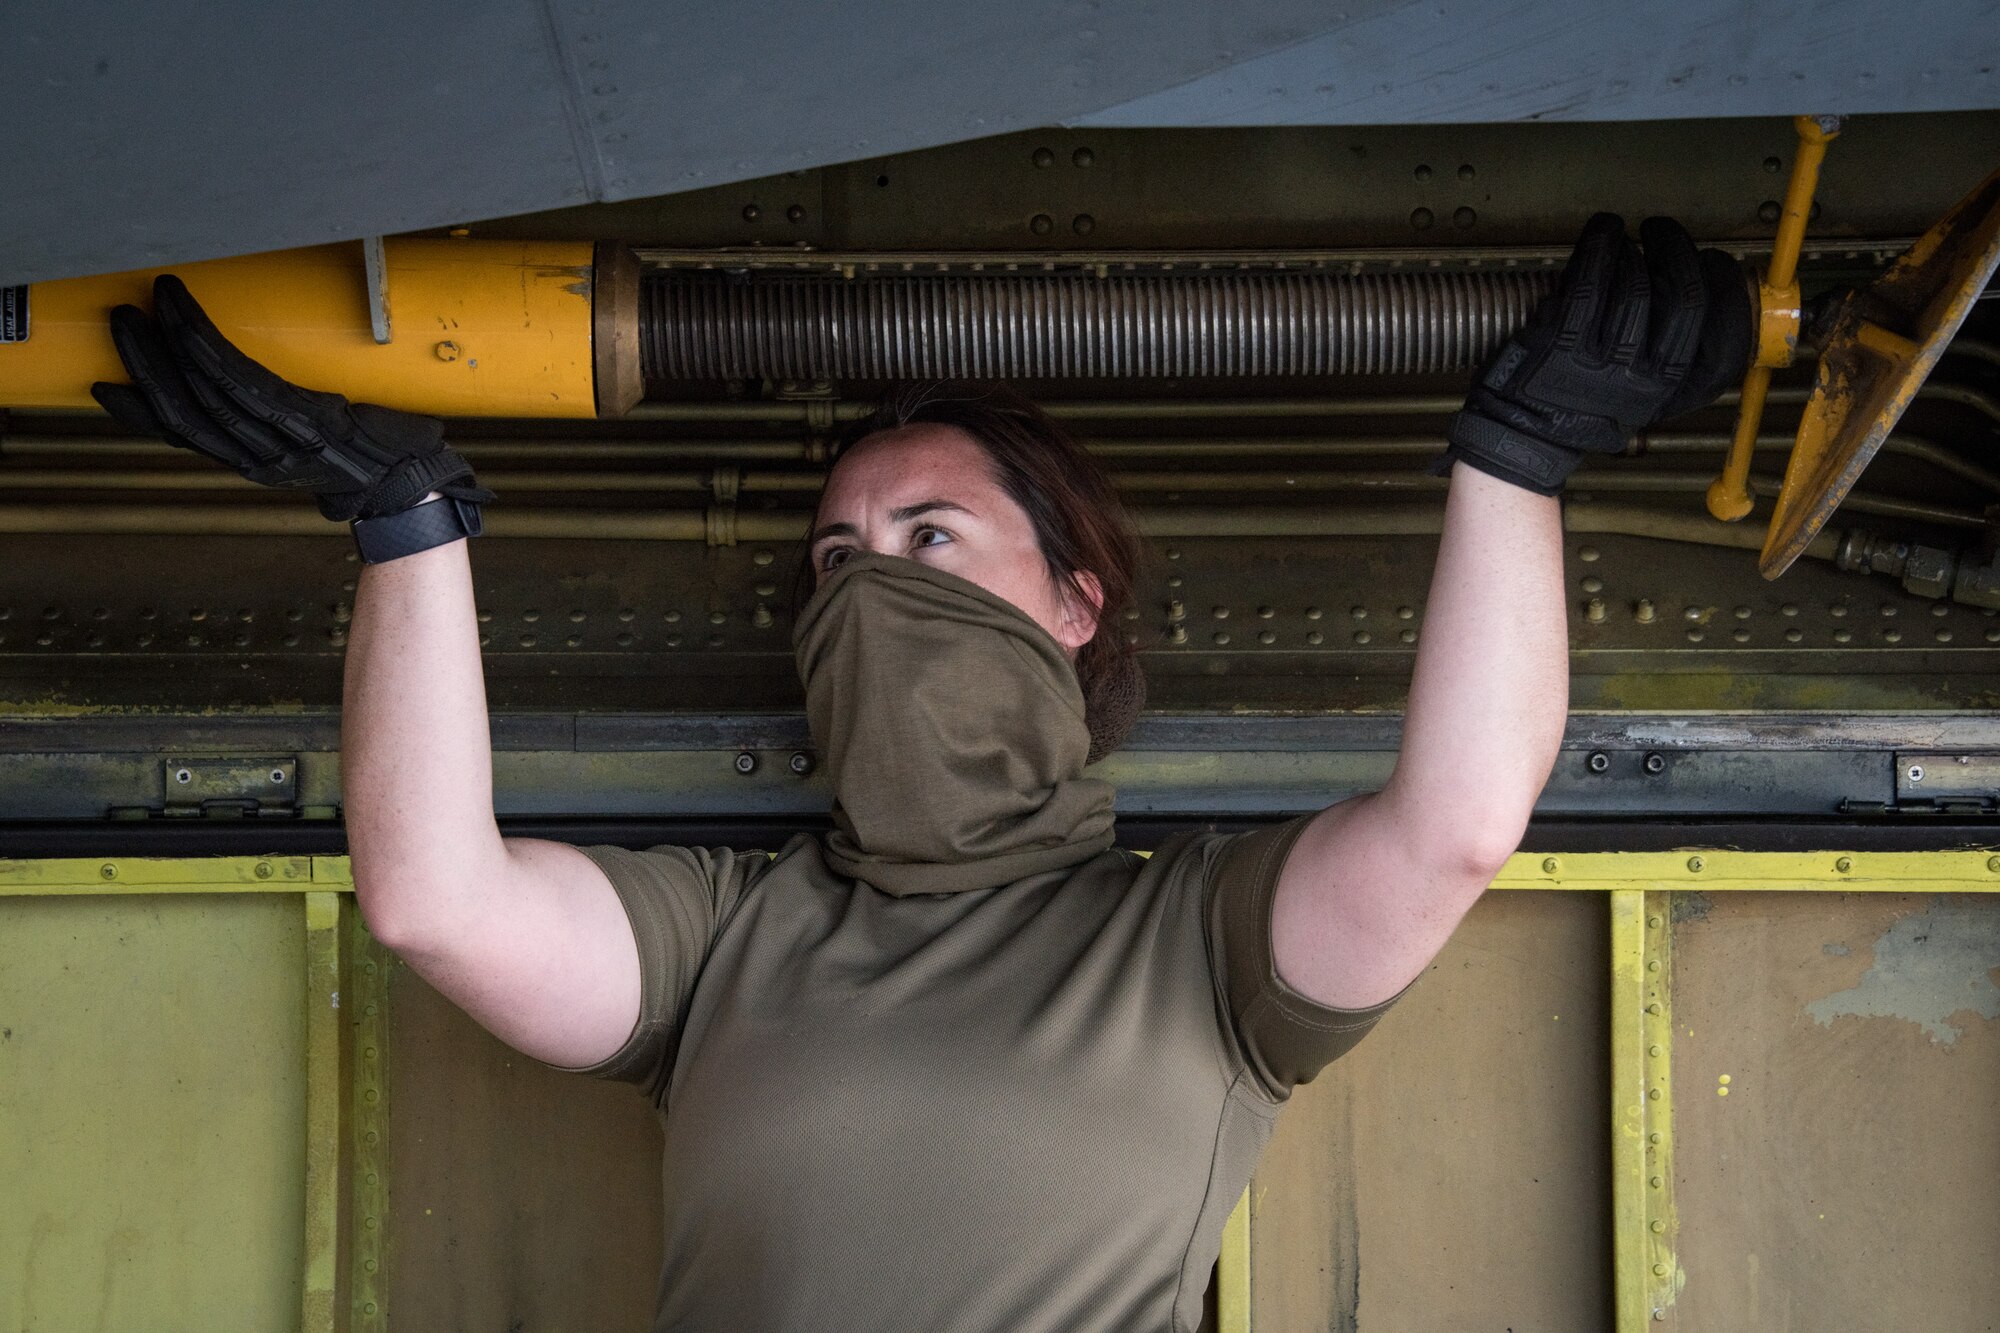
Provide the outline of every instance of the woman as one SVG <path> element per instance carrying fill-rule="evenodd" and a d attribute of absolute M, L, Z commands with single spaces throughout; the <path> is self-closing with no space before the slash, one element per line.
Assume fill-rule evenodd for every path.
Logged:
<path fill-rule="evenodd" d="M 831 468 L 809 543 L 812 590 L 794 631 L 809 717 L 835 797 L 832 834 L 797 838 L 775 857 L 670 847 L 640 852 L 501 837 L 492 813 L 486 717 L 466 543 L 485 495 L 432 422 L 293 388 L 240 357 L 171 277 L 156 287 L 156 322 L 126 306 L 113 328 L 136 387 L 99 386 L 107 410 L 272 483 L 313 488 L 329 517 L 355 520 L 364 555 L 348 649 L 342 769 L 357 896 L 371 930 L 420 974 L 503 1040 L 545 1063 L 638 1083 L 664 1115 L 667 1227 L 656 1329 L 1194 1329 L 1222 1228 L 1290 1091 L 1352 1045 L 1429 961 L 1517 844 L 1558 747 L 1565 715 L 1566 645 L 1557 490 L 1584 452 L 1621 450 L 1632 428 L 1709 399 L 1744 363 L 1750 315 L 1740 274 L 1660 219 L 1646 223 L 1644 258 L 1614 217 L 1587 226 L 1556 293 L 1488 365 L 1450 431 L 1451 492 L 1398 764 L 1385 789 L 1247 836 L 1182 835 L 1145 860 L 1113 847 L 1112 791 L 1083 770 L 1129 726 L 1138 699 L 1117 616 L 1132 592 L 1132 548 L 1103 475 L 1037 410 L 999 391 L 933 390 L 900 395 Z"/>

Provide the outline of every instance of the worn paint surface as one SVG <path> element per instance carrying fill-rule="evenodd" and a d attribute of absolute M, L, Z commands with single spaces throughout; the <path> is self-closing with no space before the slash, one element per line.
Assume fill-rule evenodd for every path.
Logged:
<path fill-rule="evenodd" d="M 1441 1329 L 1599 1329 L 1611 1322 L 1605 904 L 1601 895 L 1513 891 L 1486 895 L 1418 985 L 1356 1050 L 1299 1091 L 1284 1110 L 1252 1186 L 1252 1328 L 1284 1332 L 1433 1333 Z"/>
<path fill-rule="evenodd" d="M 1925 910 L 1898 919 L 1874 943 L 1871 964 L 1855 985 L 1812 1001 L 1805 1009 L 1819 1024 L 1830 1025 L 1843 1016 L 1898 1019 L 1918 1024 L 1932 1040 L 1949 1045 L 1959 1040 L 1972 1016 L 1989 1021 L 2000 1017 L 2000 988 L 1993 979 L 2000 970 L 2000 914 L 1989 901 L 1939 895 Z M 1827 956 L 1848 957 L 1852 947 L 1844 941 L 1831 941 L 1821 948 Z"/>
<path fill-rule="evenodd" d="M 284 1329 L 299 1326 L 304 1235 L 304 917 L 296 894 L 20 899 L 0 906 L 0 1329 L 69 1331 Z"/>
<path fill-rule="evenodd" d="M 1666 1329 L 1801 1333 L 1807 1330 L 1986 1331 L 2000 1307 L 2000 1269 L 1992 1263 L 1992 1237 L 2000 1231 L 2000 1137 L 1993 1133 L 1993 1108 L 2000 1103 L 2000 1024 L 1977 1018 L 1949 993 L 1968 986 L 1976 946 L 1946 940 L 1993 940 L 2000 929 L 2000 900 L 1990 895 L 1735 893 L 1712 894 L 1709 914 L 1677 925 L 1675 944 L 1675 1130 L 1680 1262 L 1687 1279 Z M 1946 1004 L 1962 1035 L 1947 1044 L 1924 1027 Z M 1940 971 L 1918 961 L 1935 944 L 1961 963 Z M 1827 1009 L 1878 1008 L 1817 1018 L 1814 1007 Z"/>
<path fill-rule="evenodd" d="M 393 1183 L 386 1263 L 392 1327 L 400 1329 L 615 1330 L 647 1327 L 661 1261 L 661 1130 L 648 1104 L 630 1087 L 559 1073 L 507 1049 L 398 963 L 389 974 L 389 1178 Z"/>

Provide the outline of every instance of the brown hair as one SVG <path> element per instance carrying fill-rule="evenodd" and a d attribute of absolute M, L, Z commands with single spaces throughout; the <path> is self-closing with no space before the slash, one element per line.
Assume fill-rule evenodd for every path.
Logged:
<path fill-rule="evenodd" d="M 1135 719 L 1144 694 L 1132 644 L 1126 642 L 1124 613 L 1133 602 L 1142 547 L 1118 494 L 1100 465 L 1036 404 L 1003 384 L 960 381 L 925 381 L 895 386 L 871 414 L 844 433 L 829 452 L 834 465 L 845 450 L 870 435 L 919 423 L 957 427 L 978 442 L 991 461 L 996 481 L 1028 516 L 1055 585 L 1089 602 L 1080 576 L 1094 575 L 1102 588 L 1102 601 L 1094 636 L 1077 652 L 1076 669 L 1093 730 L 1093 759 L 1115 747 Z M 807 558 L 800 569 L 800 590 L 810 590 L 813 570 Z"/>

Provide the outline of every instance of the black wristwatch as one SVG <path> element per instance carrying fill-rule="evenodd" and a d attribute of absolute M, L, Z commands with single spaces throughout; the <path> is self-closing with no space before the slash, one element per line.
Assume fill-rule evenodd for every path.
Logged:
<path fill-rule="evenodd" d="M 457 540 L 480 535 L 483 525 L 480 504 L 450 497 L 440 497 L 387 516 L 356 520 L 351 527 L 363 563 L 378 564 L 408 556 Z"/>

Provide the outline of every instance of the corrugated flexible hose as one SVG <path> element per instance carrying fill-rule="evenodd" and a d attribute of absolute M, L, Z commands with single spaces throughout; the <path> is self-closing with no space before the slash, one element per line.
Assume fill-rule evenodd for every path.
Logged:
<path fill-rule="evenodd" d="M 646 277 L 641 305 L 642 364 L 647 380 L 991 378 L 1143 378 L 1369 375 L 1469 370 L 1523 320 L 1553 280 L 1547 271 L 1493 271 L 1357 274 L 1269 272 L 956 276 L 669 273 Z"/>

